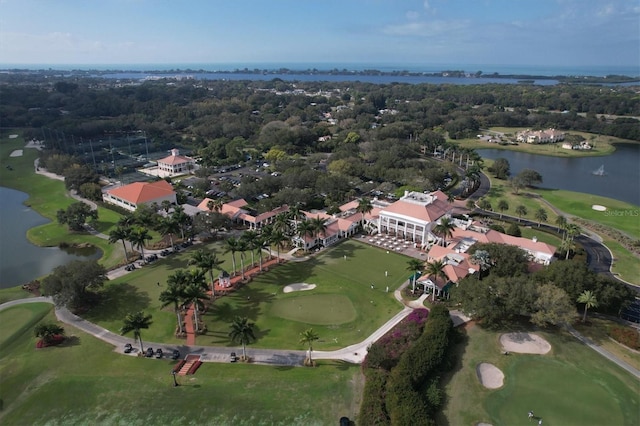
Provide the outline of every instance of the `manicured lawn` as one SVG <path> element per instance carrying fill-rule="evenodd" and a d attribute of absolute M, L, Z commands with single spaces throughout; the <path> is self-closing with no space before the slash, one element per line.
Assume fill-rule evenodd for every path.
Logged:
<path fill-rule="evenodd" d="M 208 330 L 206 334 L 197 337 L 197 345 L 231 346 L 228 336 L 230 323 L 236 315 L 247 317 L 256 324 L 256 341 L 252 346 L 265 348 L 305 349 L 298 343 L 299 333 L 312 326 L 321 338 L 314 347 L 319 350 L 334 349 L 361 341 L 399 311 L 402 306 L 393 298 L 393 291 L 411 274 L 406 270 L 409 257 L 372 247 L 356 241 L 346 241 L 304 262 L 288 262 L 256 277 L 247 285 L 215 301 L 203 317 Z M 165 288 L 168 275 L 182 268 L 186 268 L 190 250 L 169 257 L 107 284 L 105 303 L 86 314 L 86 318 L 114 331 L 119 329 L 127 312 L 142 310 L 152 314 L 154 323 L 143 335 L 150 341 L 175 342 L 173 334 L 177 321 L 171 307 L 160 310 L 159 294 Z M 282 291 L 286 285 L 300 282 L 318 285 L 314 290 L 286 293 Z M 224 254 L 220 242 L 207 246 L 216 250 L 225 261 L 223 267 L 231 271 L 230 253 Z M 385 292 L 388 284 L 390 293 Z"/>
<path fill-rule="evenodd" d="M 561 148 L 562 142 L 555 144 L 535 144 L 519 143 L 516 145 L 501 145 L 494 143 L 490 143 L 473 138 L 454 140 L 450 141 L 465 148 L 478 149 L 497 149 L 560 157 L 576 157 L 599 156 L 609 155 L 616 150 L 614 144 L 621 143 L 636 143 L 635 141 L 577 131 L 565 131 L 565 134 L 580 135 L 591 144 L 595 144 L 594 148 L 586 151 L 580 150 L 570 150 Z M 525 128 L 514 128 L 494 127 L 489 130 L 510 135 L 509 140 L 515 140 L 517 132 L 527 129 Z"/>
<path fill-rule="evenodd" d="M 469 325 L 464 342 L 457 347 L 461 356 L 454 374 L 447 379 L 447 404 L 443 413 L 448 424 L 475 424 L 482 421 L 494 424 L 524 425 L 529 424 L 526 413 L 530 410 L 543 419 L 543 425 L 636 425 L 640 420 L 640 401 L 635 378 L 562 331 L 552 333 L 535 331 L 551 343 L 552 351 L 545 355 L 502 355 L 498 340 L 500 333 L 483 329 L 476 325 Z M 476 366 L 482 362 L 489 362 L 501 369 L 505 375 L 505 386 L 496 390 L 486 389 L 480 384 L 476 374 Z"/>
<path fill-rule="evenodd" d="M 604 197 L 584 193 L 580 193 L 562 190 L 542 189 L 537 189 L 530 191 L 538 194 L 547 201 L 562 211 L 570 215 L 576 216 L 609 226 L 609 227 L 623 231 L 635 238 L 640 239 L 640 207 L 632 204 Z M 593 205 L 601 205 L 606 207 L 608 211 L 597 211 L 592 208 Z"/>
<path fill-rule="evenodd" d="M 145 359 L 118 354 L 107 344 L 65 325 L 67 335 L 74 336 L 63 346 L 37 350 L 31 331 L 44 314 L 46 321 L 54 321 L 53 307 L 44 303 L 9 309 L 0 313 L 0 322 L 5 325 L 13 316 L 12 326 L 25 332 L 17 334 L 10 345 L 5 345 L 3 333 L 0 354 L 0 399 L 3 404 L 0 414 L 0 422 L 4 425 L 46 424 L 156 424 L 161 425 L 196 424 L 225 424 L 244 425 L 267 424 L 298 424 L 313 425 L 336 424 L 340 416 L 348 416 L 353 419 L 358 410 L 362 379 L 359 366 L 335 362 L 320 362 L 317 368 L 276 367 L 240 364 L 203 364 L 194 376 L 177 377 L 181 386 L 173 388 L 170 372 L 175 362 L 167 360 Z"/>
<path fill-rule="evenodd" d="M 612 268 L 612 272 L 619 275 L 619 277 L 626 281 L 640 286 L 640 259 L 617 242 L 605 237 L 604 240 L 605 245 L 609 248 L 613 255 L 614 259 Z"/>
<path fill-rule="evenodd" d="M 607 333 L 609 329 L 618 323 L 607 319 L 595 317 L 592 315 L 587 317 L 586 323 L 578 322 L 574 323 L 574 328 L 582 334 L 615 355 L 615 356 L 631 365 L 636 369 L 640 369 L 640 352 L 632 350 L 610 338 Z"/>
<path fill-rule="evenodd" d="M 32 294 L 24 290 L 19 286 L 4 289 L 0 289 L 0 304 L 10 301 L 24 298 L 33 297 Z"/>

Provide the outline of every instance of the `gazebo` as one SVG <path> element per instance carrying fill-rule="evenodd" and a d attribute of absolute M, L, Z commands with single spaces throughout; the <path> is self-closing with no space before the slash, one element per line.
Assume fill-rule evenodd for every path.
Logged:
<path fill-rule="evenodd" d="M 222 270 L 218 278 L 218 286 L 220 287 L 227 288 L 231 286 L 231 278 L 228 272 L 224 270 Z"/>

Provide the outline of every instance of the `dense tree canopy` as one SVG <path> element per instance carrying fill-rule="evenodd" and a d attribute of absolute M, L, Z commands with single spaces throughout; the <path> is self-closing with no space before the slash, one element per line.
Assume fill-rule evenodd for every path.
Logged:
<path fill-rule="evenodd" d="M 106 271 L 102 265 L 98 264 L 95 260 L 85 261 L 75 260 L 66 265 L 56 267 L 53 272 L 42 281 L 42 285 L 43 293 L 48 296 L 52 296 L 56 306 L 64 306 L 74 310 L 83 307 L 89 306 L 95 299 L 95 291 L 101 288 L 106 279 Z"/>

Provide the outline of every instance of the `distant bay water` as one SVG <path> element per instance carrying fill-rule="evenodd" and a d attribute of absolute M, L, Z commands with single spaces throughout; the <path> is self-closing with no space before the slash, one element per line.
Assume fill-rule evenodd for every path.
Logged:
<path fill-rule="evenodd" d="M 0 63 L 0 69 L 59 70 L 90 70 L 105 71 L 109 70 L 145 72 L 158 71 L 162 72 L 184 70 L 215 72 L 229 72 L 239 70 L 277 70 L 281 69 L 296 70 L 311 70 L 315 69 L 320 71 L 339 70 L 355 71 L 374 70 L 385 72 L 436 73 L 446 71 L 462 71 L 473 74 L 479 71 L 486 75 L 496 73 L 504 75 L 567 76 L 590 76 L 601 77 L 609 75 L 623 75 L 633 77 L 640 77 L 640 65 L 626 65 L 563 66 L 546 64 L 541 65 L 475 64 L 446 63 L 440 64 L 416 63 L 365 63 L 301 62 L 259 62 L 253 63 L 221 62 L 219 63 L 152 63 L 130 64 L 39 64 Z"/>

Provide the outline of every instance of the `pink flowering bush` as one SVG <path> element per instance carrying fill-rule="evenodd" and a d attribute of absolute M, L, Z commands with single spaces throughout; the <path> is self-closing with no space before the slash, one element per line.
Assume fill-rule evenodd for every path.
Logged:
<path fill-rule="evenodd" d="M 413 341 L 417 339 L 422 333 L 429 311 L 426 309 L 417 309 L 412 312 L 392 329 L 369 348 L 367 356 L 363 364 L 363 368 L 380 368 L 389 371 L 396 365 L 400 357 Z"/>

